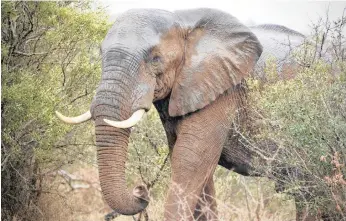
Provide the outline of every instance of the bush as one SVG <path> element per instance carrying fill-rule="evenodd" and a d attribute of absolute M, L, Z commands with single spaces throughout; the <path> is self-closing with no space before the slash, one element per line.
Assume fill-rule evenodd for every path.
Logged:
<path fill-rule="evenodd" d="M 74 145 L 85 149 L 90 139 L 83 139 L 88 128 L 78 127 L 74 128 L 61 124 L 54 115 L 54 110 L 59 106 L 64 106 L 65 111 L 73 106 L 79 106 L 78 113 L 83 112 L 87 109 L 99 78 L 94 72 L 100 72 L 100 60 L 98 56 L 99 45 L 109 27 L 108 20 L 101 9 L 91 10 L 91 2 L 1 2 L 1 34 L 2 97 L 1 101 L 2 139 L 1 151 L 2 157 L 1 189 L 2 207 L 2 220 L 37 220 L 41 212 L 36 203 L 41 193 L 48 190 L 49 185 L 42 186 L 44 177 L 50 173 L 75 160 L 84 151 L 71 152 L 71 144 L 83 143 L 83 146 Z M 70 153 L 62 156 L 61 152 Z"/>
<path fill-rule="evenodd" d="M 346 72 L 333 74 L 329 64 L 322 61 L 317 61 L 308 68 L 302 68 L 294 78 L 283 80 L 278 79 L 278 75 L 273 67 L 266 83 L 260 87 L 257 79 L 249 80 L 250 96 L 250 103 L 255 117 L 260 123 L 258 134 L 253 138 L 258 143 L 264 140 L 269 140 L 275 143 L 277 147 L 275 154 L 271 156 L 270 164 L 264 169 L 269 173 L 271 173 L 276 182 L 285 187 L 285 192 L 295 196 L 299 208 L 308 208 L 316 212 L 323 211 L 336 220 L 341 216 L 345 217 L 346 205 L 346 182 L 344 178 L 346 174 L 345 164 L 346 160 Z"/>

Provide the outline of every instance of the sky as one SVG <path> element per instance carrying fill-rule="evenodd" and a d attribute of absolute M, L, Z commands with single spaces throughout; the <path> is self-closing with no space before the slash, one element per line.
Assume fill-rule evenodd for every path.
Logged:
<path fill-rule="evenodd" d="M 290 28 L 305 34 L 309 34 L 311 22 L 316 22 L 318 18 L 326 14 L 327 10 L 329 6 L 329 16 L 331 20 L 341 17 L 346 7 L 346 1 L 300 1 L 297 0 L 291 1 L 245 0 L 200 0 L 196 1 L 186 0 L 172 0 L 168 1 L 162 0 L 99 0 L 102 5 L 106 6 L 112 20 L 116 19 L 116 16 L 127 10 L 134 8 L 157 8 L 172 11 L 180 9 L 185 9 L 205 7 L 220 9 L 229 13 L 236 17 L 245 24 L 263 24 L 267 23 L 283 25 Z"/>

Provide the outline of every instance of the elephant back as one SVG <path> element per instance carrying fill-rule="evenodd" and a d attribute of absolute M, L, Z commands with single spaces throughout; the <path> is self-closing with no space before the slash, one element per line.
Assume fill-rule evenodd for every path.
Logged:
<path fill-rule="evenodd" d="M 255 68 L 255 74 L 261 78 L 265 78 L 264 68 L 265 69 L 266 61 L 274 59 L 276 63 L 277 67 L 277 72 L 280 74 L 285 66 L 294 66 L 298 64 L 292 55 L 295 49 L 303 45 L 305 41 L 306 37 L 302 34 L 296 31 L 280 25 L 266 24 L 264 25 L 253 26 L 249 28 L 257 37 L 263 47 L 263 51 L 259 59 Z"/>

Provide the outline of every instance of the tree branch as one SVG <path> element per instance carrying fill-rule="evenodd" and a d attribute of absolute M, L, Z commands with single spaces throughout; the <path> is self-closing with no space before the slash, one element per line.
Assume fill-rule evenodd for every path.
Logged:
<path fill-rule="evenodd" d="M 41 55 L 45 55 L 49 53 L 48 52 L 34 53 L 29 53 L 18 51 L 17 50 L 12 52 L 15 54 L 17 54 L 27 56 Z"/>

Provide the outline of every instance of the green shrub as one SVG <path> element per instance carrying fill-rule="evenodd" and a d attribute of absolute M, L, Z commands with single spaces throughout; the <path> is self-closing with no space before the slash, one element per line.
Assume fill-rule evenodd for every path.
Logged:
<path fill-rule="evenodd" d="M 100 43 L 104 37 L 109 26 L 105 13 L 101 9 L 91 10 L 91 2 L 1 2 L 1 25 L 2 33 L 1 37 L 2 51 L 1 63 L 2 69 L 2 97 L 1 101 L 2 113 L 2 143 L 1 147 L 2 161 L 1 186 L 2 208 L 2 220 L 37 220 L 36 215 L 41 213 L 36 205 L 39 197 L 43 191 L 47 191 L 47 186 L 42 187 L 42 179 L 51 172 L 79 158 L 81 154 L 85 154 L 86 143 L 92 143 L 87 127 L 72 127 L 61 124 L 53 114 L 57 107 L 71 114 L 81 113 L 88 109 L 93 92 L 99 79 L 100 67 L 100 61 L 98 53 Z M 84 146 L 74 146 L 70 144 L 84 143 Z M 77 107 L 73 112 L 69 111 L 72 106 Z"/>
<path fill-rule="evenodd" d="M 274 175 L 278 166 L 286 168 L 293 174 L 279 175 L 275 177 L 279 183 L 285 186 L 285 192 L 294 195 L 300 207 L 308 207 L 316 211 L 323 211 L 334 216 L 344 216 L 346 209 L 346 170 L 345 166 L 346 158 L 346 89 L 345 72 L 333 74 L 330 66 L 322 61 L 318 61 L 309 68 L 302 68 L 295 77 L 287 80 L 277 80 L 275 69 L 270 70 L 268 82 L 260 87 L 259 81 L 255 79 L 249 80 L 251 109 L 255 110 L 257 118 L 261 122 L 259 131 L 254 140 L 270 140 L 277 144 L 277 151 L 268 168 Z"/>

